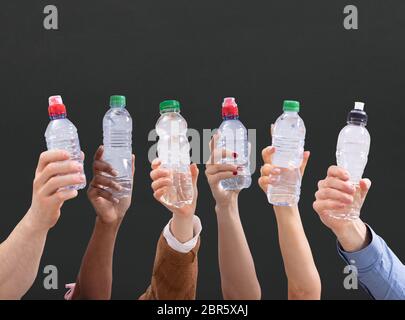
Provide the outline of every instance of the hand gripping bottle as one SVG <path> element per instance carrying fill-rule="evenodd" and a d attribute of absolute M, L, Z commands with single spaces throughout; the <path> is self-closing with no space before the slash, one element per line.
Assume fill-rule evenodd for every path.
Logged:
<path fill-rule="evenodd" d="M 226 157 L 218 160 L 223 164 L 230 164 L 238 166 L 237 174 L 232 178 L 226 179 L 221 181 L 222 188 L 226 190 L 239 190 L 250 187 L 251 183 L 251 175 L 249 165 L 249 149 L 247 131 L 245 127 L 239 119 L 238 105 L 236 103 L 235 98 L 229 97 L 224 99 L 222 107 L 222 113 L 223 121 L 218 130 L 219 132 L 219 139 L 217 143 L 217 149 L 222 150 L 226 150 L 234 155 L 236 157 Z"/>
<path fill-rule="evenodd" d="M 103 121 L 103 131 L 104 141 L 103 139 L 104 149 L 103 160 L 110 164 L 117 174 L 115 177 L 109 176 L 113 181 L 120 185 L 122 189 L 119 192 L 111 188 L 107 188 L 114 198 L 118 199 L 130 196 L 132 192 L 132 174 L 132 119 L 126 108 L 126 97 L 114 95 L 110 97 L 110 108 L 105 115 Z"/>
<path fill-rule="evenodd" d="M 161 167 L 170 171 L 172 182 L 171 186 L 167 188 L 166 194 L 162 196 L 162 201 L 169 205 L 176 207 L 180 207 L 192 203 L 194 197 L 190 167 L 190 147 L 187 135 L 187 123 L 180 113 L 180 103 L 175 100 L 165 100 L 160 105 L 160 113 L 161 115 L 156 124 L 156 131 L 159 137 L 157 148 L 158 156 L 161 162 Z"/>
<path fill-rule="evenodd" d="M 272 161 L 273 165 L 282 170 L 275 184 L 270 185 L 267 192 L 268 200 L 271 204 L 278 206 L 291 206 L 295 205 L 299 202 L 302 176 L 300 170 L 303 158 L 306 129 L 303 121 L 298 114 L 300 110 L 300 105 L 298 101 L 284 101 L 283 108 L 284 113 L 278 118 L 273 128 L 272 135 L 272 144 L 275 149 Z"/>
<path fill-rule="evenodd" d="M 356 190 L 353 203 L 345 207 L 345 208 L 330 212 L 330 216 L 343 219 L 354 220 L 359 217 L 362 203 L 361 200 L 361 191 L 359 185 L 362 176 L 367 163 L 371 139 L 368 131 L 366 128 L 368 117 L 364 110 L 364 103 L 356 102 L 354 109 L 349 112 L 347 119 L 347 124 L 341 131 L 338 138 L 336 156 L 338 166 L 343 168 L 348 171 L 350 178 L 350 182 L 352 183 Z"/>
<path fill-rule="evenodd" d="M 72 160 L 75 160 L 83 165 L 83 160 L 81 155 L 81 151 L 77 129 L 69 119 L 67 119 L 66 107 L 63 103 L 61 96 L 51 96 L 49 99 L 49 106 L 48 110 L 50 119 L 51 120 L 46 130 L 45 135 L 48 150 L 58 149 L 61 150 L 65 150 L 69 152 Z M 71 189 L 75 189 L 77 190 L 85 188 L 86 182 L 82 183 L 84 184 L 74 185 L 67 188 Z"/>

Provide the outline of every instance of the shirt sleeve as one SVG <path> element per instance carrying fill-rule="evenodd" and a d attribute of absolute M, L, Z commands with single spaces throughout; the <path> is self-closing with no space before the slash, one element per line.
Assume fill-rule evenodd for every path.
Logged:
<path fill-rule="evenodd" d="M 170 229 L 171 224 L 172 220 L 170 220 L 168 224 L 166 226 L 163 231 L 163 235 L 165 238 L 169 246 L 174 250 L 181 253 L 187 253 L 191 251 L 197 244 L 200 234 L 202 230 L 202 227 L 200 219 L 196 216 L 194 216 L 194 237 L 186 243 L 182 243 L 177 240 L 172 233 Z"/>
<path fill-rule="evenodd" d="M 339 243 L 337 247 L 340 255 L 347 263 L 356 267 L 358 274 L 358 279 L 362 285 L 374 299 L 381 300 L 405 300 L 405 266 L 391 250 L 382 238 L 377 235 L 368 225 L 371 236 L 371 243 L 366 247 L 359 251 L 351 253 L 344 251 Z"/>

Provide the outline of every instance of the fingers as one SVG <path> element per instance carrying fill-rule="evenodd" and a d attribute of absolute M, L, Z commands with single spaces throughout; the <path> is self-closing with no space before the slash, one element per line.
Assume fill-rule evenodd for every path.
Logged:
<path fill-rule="evenodd" d="M 98 197 L 103 198 L 111 202 L 112 203 L 118 204 L 119 202 L 119 200 L 113 197 L 113 195 L 109 192 L 101 188 L 100 188 L 93 186 L 88 190 L 88 195 L 90 199 Z"/>
<path fill-rule="evenodd" d="M 164 187 L 168 187 L 172 185 L 173 183 L 172 179 L 170 178 L 161 178 L 152 182 L 151 186 L 154 192 L 155 192 L 160 189 Z"/>
<path fill-rule="evenodd" d="M 104 146 L 100 145 L 102 146 L 99 146 L 94 156 L 94 160 L 101 160 L 102 158 L 102 157 L 104 150 Z"/>
<path fill-rule="evenodd" d="M 91 183 L 91 185 L 92 187 L 105 189 L 106 188 L 110 188 L 115 190 L 118 191 L 122 190 L 122 188 L 118 183 L 114 182 L 111 178 L 98 174 L 99 175 L 95 175 Z"/>
<path fill-rule="evenodd" d="M 101 174 L 99 173 L 104 173 L 108 174 L 112 176 L 117 176 L 118 174 L 118 172 L 112 168 L 112 166 L 106 162 L 102 160 L 95 160 L 93 163 L 93 172 L 94 176 Z"/>
<path fill-rule="evenodd" d="M 216 132 L 212 137 L 209 143 L 209 148 L 211 153 L 212 155 L 212 153 L 215 149 L 217 145 L 218 140 L 220 135 L 219 132 Z"/>
<path fill-rule="evenodd" d="M 262 156 L 264 163 L 271 164 L 272 162 L 272 157 L 275 151 L 275 147 L 271 146 L 268 146 L 262 150 Z"/>
<path fill-rule="evenodd" d="M 330 166 L 328 169 L 327 176 L 329 177 L 333 177 L 338 178 L 344 181 L 348 181 L 350 177 L 349 176 L 348 172 L 344 169 L 340 167 L 336 166 Z"/>
<path fill-rule="evenodd" d="M 70 159 L 70 155 L 67 151 L 63 150 L 50 150 L 45 152 L 44 152 L 40 155 L 37 167 L 37 172 L 42 172 L 48 164 L 55 162 L 68 160 Z"/>
<path fill-rule="evenodd" d="M 197 183 L 199 172 L 199 170 L 196 164 L 194 163 L 190 165 L 190 169 L 192 180 L 193 185 L 196 185 Z"/>
<path fill-rule="evenodd" d="M 268 176 L 261 176 L 258 181 L 258 183 L 261 189 L 266 193 L 267 193 L 268 186 L 270 183 L 270 177 Z"/>
<path fill-rule="evenodd" d="M 165 169 L 162 169 L 158 168 L 160 169 L 155 169 L 151 171 L 150 176 L 153 181 L 154 181 L 161 178 L 170 177 L 170 171 Z"/>
<path fill-rule="evenodd" d="M 216 174 L 220 172 L 230 171 L 233 172 L 237 172 L 238 167 L 237 165 L 225 164 L 213 164 L 211 165 L 207 165 L 206 168 L 206 172 L 205 170 L 206 175 L 212 175 Z"/>
<path fill-rule="evenodd" d="M 305 151 L 303 155 L 303 159 L 301 167 L 301 175 L 303 176 L 306 167 L 310 156 L 310 151 Z"/>
<path fill-rule="evenodd" d="M 59 189 L 68 187 L 73 185 L 77 185 L 85 182 L 85 178 L 84 175 L 75 173 L 77 174 L 72 174 L 61 176 L 55 176 L 49 179 L 49 181 L 44 185 L 43 189 L 42 189 L 45 195 L 50 195 L 58 191 Z"/>
<path fill-rule="evenodd" d="M 132 154 L 132 177 L 134 177 L 135 171 L 135 154 Z"/>
<path fill-rule="evenodd" d="M 162 187 L 164 188 L 161 188 L 155 191 L 153 195 L 156 200 L 159 201 L 160 201 L 164 194 L 165 195 L 167 193 L 167 189 L 169 188 L 165 187 Z"/>
<path fill-rule="evenodd" d="M 212 184 L 216 184 L 223 180 L 231 178 L 236 176 L 238 172 L 234 171 L 227 171 L 225 172 L 220 172 L 216 174 L 212 175 L 208 175 L 207 178 L 210 185 Z"/>
<path fill-rule="evenodd" d="M 77 197 L 78 193 L 78 191 L 74 189 L 69 189 L 71 190 L 61 190 L 55 193 L 52 197 L 56 198 L 58 201 L 59 202 L 64 202 L 66 201 L 74 198 Z"/>
<path fill-rule="evenodd" d="M 313 207 L 316 212 L 321 215 L 325 215 L 329 213 L 328 212 L 341 209 L 345 207 L 345 204 L 341 202 L 333 200 L 318 200 L 313 203 Z"/>
<path fill-rule="evenodd" d="M 221 159 L 230 158 L 236 159 L 238 157 L 237 153 L 226 149 L 214 149 L 214 150 L 211 154 L 209 159 L 207 162 L 207 164 L 217 164 L 219 163 Z"/>
<path fill-rule="evenodd" d="M 262 166 L 260 170 L 261 176 L 279 175 L 281 173 L 281 169 L 273 166 L 269 164 L 266 164 Z"/>
<path fill-rule="evenodd" d="M 343 181 L 338 178 L 332 177 L 327 177 L 327 178 L 318 182 L 318 187 L 319 189 L 330 188 L 352 195 L 355 193 L 355 189 L 352 184 L 348 181 Z"/>
<path fill-rule="evenodd" d="M 364 200 L 367 195 L 368 192 L 371 187 L 371 183 L 372 184 L 370 180 L 366 178 L 367 179 L 364 179 L 360 180 L 360 190 L 362 199 Z"/>
<path fill-rule="evenodd" d="M 153 170 L 154 170 L 158 168 L 161 164 L 161 162 L 159 158 L 157 158 L 153 160 L 151 164 L 152 171 Z"/>
<path fill-rule="evenodd" d="M 60 161 L 56 162 L 49 163 L 35 179 L 34 184 L 36 187 L 40 187 L 44 184 L 50 179 L 54 176 L 72 174 L 79 174 L 83 172 L 83 165 L 76 161 Z"/>
<path fill-rule="evenodd" d="M 317 200 L 331 200 L 340 202 L 348 205 L 352 203 L 354 199 L 352 195 L 345 193 L 335 189 L 329 188 L 322 188 L 315 193 L 315 196 Z"/>

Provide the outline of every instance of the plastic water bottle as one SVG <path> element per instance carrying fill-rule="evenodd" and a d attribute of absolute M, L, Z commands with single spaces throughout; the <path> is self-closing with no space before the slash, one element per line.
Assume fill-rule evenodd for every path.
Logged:
<path fill-rule="evenodd" d="M 284 101 L 283 108 L 284 113 L 278 118 L 273 128 L 272 137 L 272 144 L 275 149 L 272 161 L 273 165 L 282 170 L 276 182 L 269 186 L 267 194 L 269 203 L 278 206 L 291 206 L 295 205 L 299 202 L 302 176 L 300 170 L 303 158 L 306 129 L 303 121 L 298 114 L 300 110 L 300 105 L 298 101 Z"/>
<path fill-rule="evenodd" d="M 356 102 L 354 109 L 349 112 L 347 119 L 347 124 L 341 131 L 338 138 L 336 155 L 337 161 L 337 165 L 348 171 L 350 178 L 350 182 L 352 183 L 356 190 L 353 203 L 344 208 L 330 213 L 332 217 L 350 220 L 356 220 L 359 216 L 362 203 L 361 198 L 361 191 L 359 185 L 362 176 L 367 163 L 371 139 L 368 131 L 366 128 L 368 117 L 364 110 L 364 103 Z"/>
<path fill-rule="evenodd" d="M 76 127 L 73 124 L 67 117 L 66 107 L 63 103 L 61 96 L 51 96 L 49 99 L 49 106 L 48 111 L 50 119 L 51 120 L 46 130 L 45 135 L 48 150 L 52 150 L 56 149 L 69 151 L 71 159 L 83 164 L 78 134 Z M 77 190 L 85 188 L 86 182 L 68 187 L 66 189 L 75 189 Z"/>
<path fill-rule="evenodd" d="M 158 156 L 161 162 L 161 167 L 170 171 L 171 174 L 172 184 L 167 190 L 166 194 L 163 196 L 162 201 L 172 206 L 179 207 L 192 203 L 194 197 L 190 167 L 190 147 L 187 135 L 187 122 L 180 114 L 180 103 L 175 100 L 165 100 L 160 105 L 160 117 L 157 122 L 156 129 L 159 139 L 157 146 Z"/>
<path fill-rule="evenodd" d="M 132 119 L 126 108 L 126 97 L 115 95 L 110 97 L 110 108 L 105 115 L 103 121 L 103 141 L 104 147 L 103 160 L 111 165 L 112 168 L 117 172 L 117 176 L 113 177 L 108 175 L 113 181 L 120 185 L 122 189 L 119 191 L 109 188 L 105 189 L 110 192 L 114 198 L 118 199 L 130 196 L 132 193 L 132 183 L 133 179 L 132 164 Z"/>
<path fill-rule="evenodd" d="M 218 130 L 219 132 L 219 139 L 217 143 L 217 149 L 222 150 L 226 150 L 232 153 L 233 157 L 228 156 L 224 158 L 218 159 L 223 164 L 228 164 L 237 165 L 237 171 L 235 177 L 223 180 L 220 183 L 223 189 L 228 190 L 239 190 L 250 187 L 251 183 L 251 175 L 249 165 L 249 150 L 247 130 L 239 119 L 238 105 L 236 103 L 235 98 L 229 97 L 224 99 L 222 107 L 222 113 L 223 121 Z"/>

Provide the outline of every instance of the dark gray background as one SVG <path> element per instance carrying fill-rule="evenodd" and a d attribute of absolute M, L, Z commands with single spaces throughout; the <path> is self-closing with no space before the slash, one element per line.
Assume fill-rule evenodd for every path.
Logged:
<path fill-rule="evenodd" d="M 401 198 L 403 129 L 404 111 L 403 68 L 405 64 L 405 48 L 403 38 L 405 27 L 405 1 L 366 1 L 282 0 L 276 1 L 159 0 L 37 1 L 8 0 L 0 4 L 0 74 L 2 114 L 0 121 L 2 182 L 1 193 L 0 239 L 4 240 L 30 207 L 32 182 L 38 156 L 45 148 L 43 135 L 48 122 L 47 99 L 49 95 L 62 94 L 68 109 L 69 117 L 78 127 L 83 151 L 87 154 L 86 173 L 91 178 L 91 159 L 102 138 L 102 118 L 107 109 L 109 95 L 118 93 L 127 95 L 128 108 L 134 119 L 134 147 L 137 167 L 133 204 L 121 229 L 115 252 L 113 298 L 136 299 L 149 284 L 157 239 L 170 214 L 153 199 L 150 187 L 147 135 L 158 119 L 158 103 L 165 98 L 178 98 L 183 106 L 183 114 L 193 129 L 214 128 L 220 124 L 220 104 L 224 96 L 236 96 L 240 106 L 241 119 L 247 127 L 257 129 L 258 150 L 270 143 L 269 126 L 280 115 L 282 99 L 300 99 L 307 130 L 306 147 L 312 154 L 304 179 L 300 207 L 302 217 L 322 280 L 324 299 L 364 299 L 368 296 L 360 290 L 350 292 L 343 289 L 343 263 L 336 253 L 334 236 L 322 225 L 312 208 L 317 181 L 324 176 L 328 166 L 335 163 L 335 148 L 337 136 L 354 101 L 366 101 L 372 144 L 366 174 L 374 182 L 363 210 L 362 217 L 380 233 L 399 256 L 404 256 L 403 235 L 404 217 L 398 206 Z M 74 281 L 96 217 L 83 191 L 78 198 L 65 204 L 60 222 L 49 234 L 41 266 L 52 264 L 59 268 L 59 290 L 43 290 L 41 272 L 26 299 L 62 299 L 64 283 Z M 257 184 L 258 170 L 251 188 L 240 194 L 240 210 L 262 288 L 264 299 L 284 299 L 287 295 L 287 286 L 277 240 L 277 231 L 273 211 Z M 213 200 L 203 173 L 199 178 L 200 197 L 197 211 L 203 222 L 198 299 L 221 299 L 217 253 L 217 232 Z M 60 31 L 46 31 L 43 27 L 43 9 L 46 4 L 56 4 L 59 10 Z M 343 7 L 353 3 L 359 8 L 359 31 L 346 31 L 343 27 Z"/>

